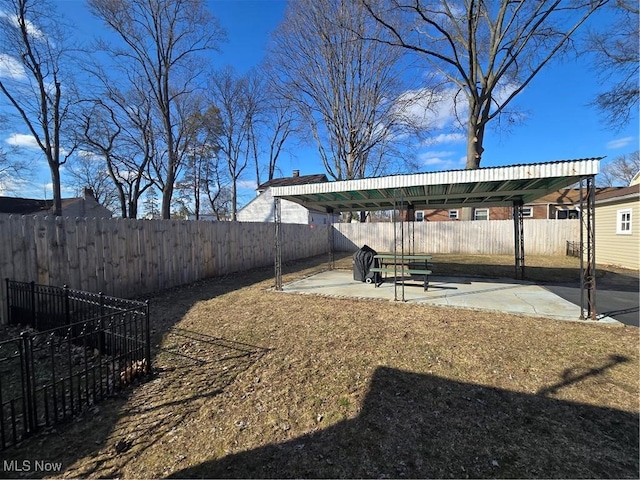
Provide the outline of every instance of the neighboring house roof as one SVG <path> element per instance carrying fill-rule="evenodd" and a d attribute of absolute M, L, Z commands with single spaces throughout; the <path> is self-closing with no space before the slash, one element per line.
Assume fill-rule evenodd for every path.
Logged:
<path fill-rule="evenodd" d="M 43 200 L 23 198 L 7 197 L 0 197 L 0 213 L 24 215 L 45 212 L 51 208 L 53 204 L 53 200 Z"/>
<path fill-rule="evenodd" d="M 53 200 L 47 200 L 11 197 L 0 197 L 0 213 L 20 215 L 45 215 L 51 213 L 53 206 Z M 85 189 L 82 197 L 65 198 L 61 199 L 62 214 L 65 215 L 66 211 L 72 210 L 80 211 L 79 215 L 85 216 L 85 211 L 95 213 L 95 208 L 106 215 L 111 216 L 111 212 L 97 202 L 91 189 Z"/>
<path fill-rule="evenodd" d="M 640 196 L 640 184 L 636 184 L 628 187 L 618 188 L 614 190 L 606 192 L 602 194 L 596 196 L 596 204 L 601 203 L 607 203 L 617 201 L 631 200 Z"/>
<path fill-rule="evenodd" d="M 264 183 L 258 186 L 258 191 L 261 192 L 270 187 L 293 186 L 328 182 L 328 178 L 323 174 L 315 174 L 311 175 L 295 175 L 291 177 L 279 178 L 275 178 Z"/>

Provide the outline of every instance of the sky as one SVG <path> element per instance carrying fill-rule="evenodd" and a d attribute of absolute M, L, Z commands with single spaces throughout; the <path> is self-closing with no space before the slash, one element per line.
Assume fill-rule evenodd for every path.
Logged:
<path fill-rule="evenodd" d="M 489 126 L 485 139 L 484 152 L 481 166 L 486 167 L 606 156 L 605 162 L 638 149 L 638 119 L 637 114 L 626 127 L 616 132 L 608 129 L 597 110 L 589 105 L 601 88 L 594 76 L 592 64 L 583 57 L 546 66 L 512 105 L 527 114 L 522 124 L 513 127 L 509 132 L 497 131 Z M 282 19 L 287 4 L 286 0 L 209 0 L 209 8 L 227 31 L 227 41 L 221 45 L 221 52 L 212 54 L 212 59 L 216 66 L 232 65 L 240 74 L 259 65 L 264 58 L 266 45 L 271 34 Z M 420 165 L 419 172 L 464 168 L 466 149 L 465 137 L 455 128 L 449 112 L 441 111 L 433 119 L 441 128 L 434 131 L 432 142 L 419 148 L 416 161 Z M 59 12 L 76 27 L 79 38 L 87 41 L 94 35 L 106 35 L 105 27 L 88 13 L 84 0 L 56 0 L 56 4 Z M 314 145 L 302 146 L 284 154 L 279 165 L 282 176 L 290 176 L 293 169 L 300 170 L 301 175 L 325 172 Z M 36 198 L 51 198 L 50 177 L 44 160 L 34 149 L 22 149 L 39 167 L 35 175 L 17 189 L 0 193 L 8 195 Z M 23 125 L 7 125 L 0 132 L 0 144 L 6 148 L 10 143 L 29 144 Z M 247 203 L 254 195 L 255 180 L 248 177 L 242 183 L 240 203 Z M 64 188 L 62 197 L 73 196 L 76 192 Z M 419 80 L 421 72 L 417 71 L 413 73 Z"/>

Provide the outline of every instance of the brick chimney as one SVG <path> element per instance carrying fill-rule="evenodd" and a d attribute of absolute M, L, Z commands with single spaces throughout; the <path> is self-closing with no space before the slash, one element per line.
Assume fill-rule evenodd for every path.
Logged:
<path fill-rule="evenodd" d="M 95 200 L 95 196 L 93 191 L 91 188 L 87 187 L 86 186 L 83 190 L 83 197 L 86 201 L 88 197 L 90 197 Z"/>
<path fill-rule="evenodd" d="M 298 170 L 293 170 L 292 178 L 296 178 L 300 176 L 300 171 Z"/>

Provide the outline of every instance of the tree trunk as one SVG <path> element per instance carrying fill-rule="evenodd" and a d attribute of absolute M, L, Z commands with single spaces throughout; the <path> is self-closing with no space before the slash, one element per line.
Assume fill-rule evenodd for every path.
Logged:
<path fill-rule="evenodd" d="M 237 222 L 237 181 L 235 178 L 232 183 L 232 200 L 231 198 L 232 204 L 232 213 L 231 220 L 235 222 L 236 220 Z"/>
<path fill-rule="evenodd" d="M 162 201 L 162 206 L 161 211 L 162 219 L 170 219 L 171 211 L 170 213 L 171 204 L 171 200 L 173 192 L 173 179 L 167 178 L 167 182 L 163 190 Z"/>
<path fill-rule="evenodd" d="M 128 210 L 129 208 L 128 218 L 135 219 L 137 216 L 137 202 L 132 197 L 128 203 Z"/>
<path fill-rule="evenodd" d="M 50 161 L 50 166 L 52 182 L 53 200 L 53 208 L 52 212 L 53 216 L 62 216 L 61 193 L 61 188 L 59 166 L 51 162 Z"/>
<path fill-rule="evenodd" d="M 121 185 L 117 184 L 116 183 L 116 187 L 118 191 L 119 203 L 120 201 L 121 217 L 123 218 L 127 218 L 127 203 L 125 194 L 123 189 Z"/>
<path fill-rule="evenodd" d="M 484 150 L 483 146 L 484 134 L 486 124 L 480 118 L 480 114 L 474 111 L 479 109 L 479 107 L 472 99 L 470 102 L 470 112 L 468 124 L 467 143 L 467 152 L 466 169 L 476 169 L 480 167 L 482 156 Z"/>

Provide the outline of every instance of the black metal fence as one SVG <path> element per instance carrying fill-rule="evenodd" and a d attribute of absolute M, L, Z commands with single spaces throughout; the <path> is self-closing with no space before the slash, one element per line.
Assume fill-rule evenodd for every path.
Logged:
<path fill-rule="evenodd" d="M 580 242 L 572 241 L 566 241 L 566 256 L 580 257 L 581 255 L 581 246 Z"/>
<path fill-rule="evenodd" d="M 148 303 L 127 300 L 63 288 L 38 285 L 6 280 L 10 324 L 31 325 L 17 337 L 0 342 L 0 450 L 15 445 L 37 432 L 73 417 L 83 410 L 94 405 L 150 371 L 151 365 L 149 315 Z"/>

